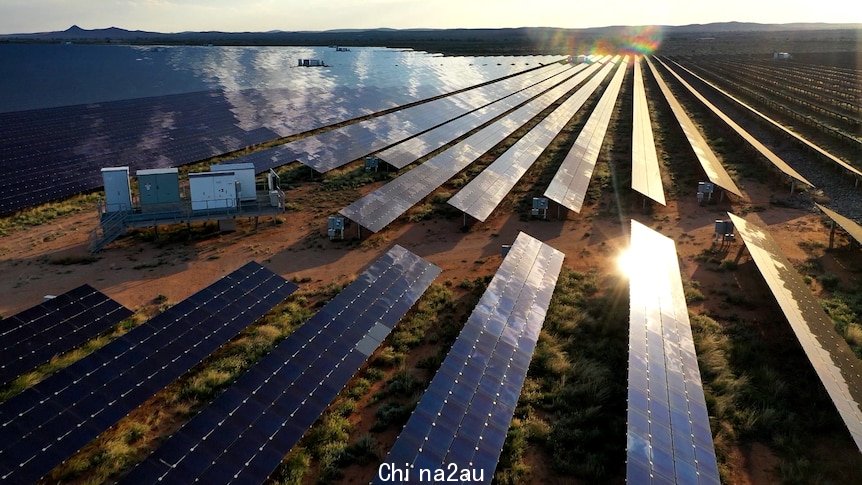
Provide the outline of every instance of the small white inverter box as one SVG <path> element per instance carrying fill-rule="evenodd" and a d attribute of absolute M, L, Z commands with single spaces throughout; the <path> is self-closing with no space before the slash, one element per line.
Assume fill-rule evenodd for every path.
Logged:
<path fill-rule="evenodd" d="M 238 193 L 239 199 L 243 201 L 256 201 L 255 168 L 253 163 L 235 163 L 233 164 L 220 164 L 211 166 L 210 169 L 213 172 L 233 172 L 235 175 L 235 180 L 239 182 Z"/>
<path fill-rule="evenodd" d="M 202 172 L 202 173 L 189 173 L 190 195 L 192 211 L 231 208 L 237 206 L 237 196 L 235 176 L 233 172 Z"/>

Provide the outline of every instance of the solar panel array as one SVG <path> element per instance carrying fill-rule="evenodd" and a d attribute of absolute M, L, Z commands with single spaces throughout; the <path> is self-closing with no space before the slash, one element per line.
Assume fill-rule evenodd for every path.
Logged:
<path fill-rule="evenodd" d="M 512 94 L 501 98 L 475 111 L 421 134 L 401 142 L 376 154 L 376 156 L 397 168 L 402 168 L 414 162 L 420 158 L 436 150 L 476 129 L 540 93 L 553 84 L 559 82 L 586 66 L 578 66 L 576 71 L 572 71 L 572 66 L 564 65 L 562 69 L 558 69 L 553 75 Z"/>
<path fill-rule="evenodd" d="M 599 64 L 588 66 L 581 65 L 569 72 L 578 73 L 510 113 L 399 177 L 351 204 L 339 212 L 374 233 L 381 230 L 444 183 L 514 132 L 576 86 L 599 68 Z M 524 101 L 518 94 L 504 101 L 512 108 Z M 534 88 L 540 92 L 557 82 L 556 77 Z M 538 94 L 531 88 L 523 93 Z"/>
<path fill-rule="evenodd" d="M 641 67 L 641 57 L 637 57 L 634 62 L 633 124 L 632 137 L 632 189 L 633 189 L 665 206 L 665 199 L 649 111 L 644 85 Z"/>
<path fill-rule="evenodd" d="M 859 371 L 859 360 L 836 329 L 834 324 L 801 276 L 783 254 L 775 240 L 765 229 L 730 213 L 728 214 L 789 323 L 801 346 L 840 414 L 858 448 L 862 452 L 862 376 Z"/>
<path fill-rule="evenodd" d="M 0 149 L 3 153 L 0 171 L 0 214 L 7 214 L 17 210 L 100 187 L 102 183 L 100 171 L 102 167 L 128 164 L 134 169 L 180 165 L 276 138 L 277 134 L 263 127 L 247 130 L 240 127 L 222 93 L 192 93 L 79 106 L 0 114 L 0 126 L 13 128 L 0 137 Z"/>
<path fill-rule="evenodd" d="M 586 195 L 586 191 L 596 163 L 625 74 L 629 59 L 627 55 L 617 69 L 615 74 L 596 107 L 582 129 L 578 137 L 543 195 L 569 209 L 580 212 Z"/>
<path fill-rule="evenodd" d="M 563 253 L 524 233 L 520 233 L 393 446 L 384 461 L 398 468 L 411 467 L 411 479 L 422 481 L 422 470 L 448 469 L 454 464 L 459 469 L 471 470 L 474 477 L 481 471 L 483 483 L 490 483 L 493 476 L 563 261 Z M 374 483 L 385 483 L 378 477 Z"/>
<path fill-rule="evenodd" d="M 241 162 L 254 163 L 258 172 L 289 163 L 297 160 L 319 172 L 326 172 L 445 123 L 512 94 L 517 91 L 568 68 L 560 64 L 553 64 L 509 78 L 396 111 L 377 117 L 308 137 L 242 157 Z"/>
<path fill-rule="evenodd" d="M 242 376 L 126 477 L 128 483 L 153 483 L 159 481 L 171 483 L 263 483 L 287 454 L 434 280 L 441 269 L 399 246 L 394 246 L 309 320 Z"/>
<path fill-rule="evenodd" d="M 609 63 L 598 73 L 548 115 L 450 199 L 449 204 L 480 221 L 485 221 L 526 172 L 535 162 L 552 141 L 598 88 L 614 65 Z"/>
<path fill-rule="evenodd" d="M 334 85 L 314 76 L 307 77 L 314 87 L 305 86 L 300 92 L 291 88 L 206 91 L 0 114 L 0 158 L 0 215 L 101 187 L 100 167 L 129 165 L 131 170 L 179 166 L 290 135 L 300 133 L 452 92 L 523 70 L 522 66 L 509 65 L 491 68 L 465 66 L 448 71 L 442 66 L 424 65 L 404 77 L 402 68 L 383 63 L 374 69 L 392 73 L 391 79 L 402 79 L 406 85 L 402 87 L 364 85 L 361 81 L 352 85 Z"/>
<path fill-rule="evenodd" d="M 0 321 L 0 354 L 4 355 L 0 367 L 0 385 L 7 384 L 20 375 L 48 361 L 55 355 L 66 352 L 107 331 L 124 319 L 132 316 L 133 312 L 86 284 Z"/>
<path fill-rule="evenodd" d="M 792 168 L 786 162 L 764 145 L 747 131 L 739 125 L 716 106 L 710 102 L 700 93 L 660 59 L 655 59 L 669 72 L 696 98 L 748 143 L 753 147 L 775 166 L 779 170 L 792 178 L 810 186 L 814 186 L 810 182 Z"/>
<path fill-rule="evenodd" d="M 296 286 L 256 263 L 249 263 L 94 352 L 0 405 L 0 479 L 17 483 L 33 483 L 147 399 L 193 367 L 296 290 Z"/>
<path fill-rule="evenodd" d="M 626 482 L 634 484 L 647 483 L 720 483 L 707 409 L 694 346 L 676 250 L 672 240 L 632 219 L 629 259 L 633 269 L 630 273 L 630 325 L 628 379 L 627 448 Z"/>
<path fill-rule="evenodd" d="M 814 203 L 819 209 L 847 232 L 853 239 L 862 244 L 862 226 L 850 219 L 820 204 Z"/>
<path fill-rule="evenodd" d="M 818 153 L 842 167 L 853 174 L 858 176 L 862 176 L 862 172 L 846 162 L 776 121 L 714 84 L 681 65 L 675 61 L 671 61 L 677 66 L 711 87 L 736 103 L 779 129 L 802 143 Z"/>
<path fill-rule="evenodd" d="M 709 146 L 701 132 L 682 107 L 648 57 L 646 62 L 666 100 L 670 106 L 671 110 L 684 133 L 688 142 L 700 163 L 710 182 L 742 198 L 741 192 Z"/>

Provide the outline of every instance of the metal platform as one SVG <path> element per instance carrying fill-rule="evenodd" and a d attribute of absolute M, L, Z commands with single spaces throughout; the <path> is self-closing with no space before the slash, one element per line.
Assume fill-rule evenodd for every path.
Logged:
<path fill-rule="evenodd" d="M 189 224 L 193 222 L 242 218 L 257 218 L 263 216 L 274 216 L 284 212 L 284 193 L 278 190 L 277 194 L 259 193 L 254 201 L 212 201 L 213 208 L 192 210 L 192 203 L 186 199 L 178 204 L 151 205 L 144 207 L 136 206 L 130 211 L 106 212 L 104 206 L 100 204 L 99 209 L 100 226 L 91 237 L 90 252 L 98 252 L 109 243 L 130 229 L 180 224 Z"/>

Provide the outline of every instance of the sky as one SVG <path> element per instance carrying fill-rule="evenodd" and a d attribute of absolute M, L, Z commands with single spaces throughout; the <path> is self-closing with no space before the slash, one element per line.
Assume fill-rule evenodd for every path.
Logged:
<path fill-rule="evenodd" d="M 222 0 L 0 0 L 0 33 L 18 33 L 63 30 L 74 24 L 87 29 L 115 26 L 133 30 L 168 32 L 214 30 L 224 31 L 315 30 L 354 28 L 454 28 L 553 27 L 576 28 L 616 25 L 676 25 L 730 21 L 770 23 L 808 22 L 862 22 L 862 9 L 852 7 L 852 0 L 790 0 L 779 2 L 762 2 L 747 0 L 728 0 L 705 2 L 690 0 L 603 0 L 599 2 L 584 2 L 557 0 Z"/>

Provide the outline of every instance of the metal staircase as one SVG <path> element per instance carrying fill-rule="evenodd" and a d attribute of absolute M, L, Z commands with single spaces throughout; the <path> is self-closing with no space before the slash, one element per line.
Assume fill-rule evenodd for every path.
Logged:
<path fill-rule="evenodd" d="M 94 253 L 98 252 L 111 242 L 124 233 L 126 228 L 126 222 L 127 212 L 111 212 L 101 214 L 99 226 L 91 233 L 90 252 Z"/>

